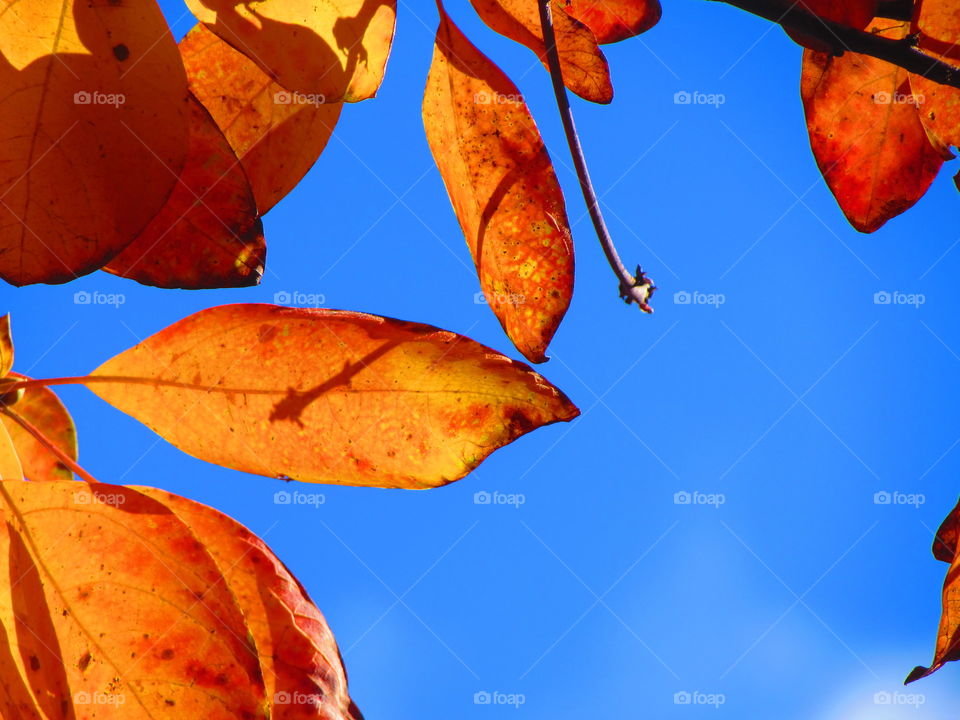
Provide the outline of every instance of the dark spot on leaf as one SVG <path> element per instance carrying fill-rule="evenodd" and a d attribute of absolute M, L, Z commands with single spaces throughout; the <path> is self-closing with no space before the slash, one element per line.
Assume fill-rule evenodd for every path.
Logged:
<path fill-rule="evenodd" d="M 161 654 L 161 658 L 165 660 L 171 660 L 175 655 L 175 650 L 168 648 L 163 650 Z"/>
<path fill-rule="evenodd" d="M 31 655 L 29 659 L 30 667 L 32 671 L 38 671 L 40 668 L 40 663 L 39 658 L 35 655 Z"/>
<path fill-rule="evenodd" d="M 78 667 L 81 672 L 86 670 L 92 660 L 92 656 L 89 651 L 84 653 L 81 657 L 78 662 Z"/>
<path fill-rule="evenodd" d="M 113 47 L 113 53 L 117 60 L 124 61 L 129 58 L 130 54 L 129 50 L 126 45 L 121 43 Z"/>

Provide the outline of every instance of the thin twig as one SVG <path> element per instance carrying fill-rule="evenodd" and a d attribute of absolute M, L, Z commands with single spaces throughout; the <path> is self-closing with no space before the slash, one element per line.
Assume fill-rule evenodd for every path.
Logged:
<path fill-rule="evenodd" d="M 549 68 L 556 100 L 562 123 L 581 189 L 598 238 L 610 265 L 619 280 L 620 297 L 628 303 L 635 302 L 645 313 L 653 313 L 652 309 L 648 303 L 656 287 L 638 265 L 635 277 L 628 271 L 621 260 L 603 219 L 598 200 L 590 178 L 582 148 L 575 127 L 572 111 L 563 81 L 552 18 L 551 0 L 539 0 L 540 17 Z"/>
<path fill-rule="evenodd" d="M 72 458 L 62 450 L 40 429 L 6 405 L 0 405 L 0 412 L 10 418 L 30 434 L 65 466 L 88 483 L 99 484 L 97 480 L 84 469 Z"/>
<path fill-rule="evenodd" d="M 911 35 L 899 40 L 887 38 L 825 19 L 811 13 L 794 0 L 710 0 L 716 2 L 723 2 L 773 22 L 798 33 L 814 38 L 838 56 L 848 51 L 874 57 L 898 66 L 933 82 L 960 89 L 960 69 L 916 49 L 918 37 Z"/>

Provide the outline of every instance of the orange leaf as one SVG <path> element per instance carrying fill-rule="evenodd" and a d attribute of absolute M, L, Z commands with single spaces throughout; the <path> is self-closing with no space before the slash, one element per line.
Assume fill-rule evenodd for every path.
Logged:
<path fill-rule="evenodd" d="M 344 311 L 290 308 L 252 304 L 213 307 L 186 318 L 106 362 L 87 380 L 91 391 L 141 421 L 181 449 L 204 460 L 251 473 L 316 482 L 387 487 L 427 488 L 459 479 L 497 448 L 544 424 L 571 419 L 579 413 L 565 396 L 526 366 L 498 354 L 465 337 L 423 325 Z"/>
<path fill-rule="evenodd" d="M 659 0 L 562 0 L 561 5 L 573 17 L 589 27 L 600 44 L 617 42 L 640 34 L 651 28 L 660 20 L 662 12 Z"/>
<path fill-rule="evenodd" d="M 91 708 L 118 708 L 107 716 L 130 718 L 168 717 L 172 707 L 184 718 L 266 718 L 261 668 L 242 613 L 217 564 L 182 520 L 160 503 L 130 488 L 71 482 L 29 483 L 11 481 L 0 484 L 0 571 L 3 577 L 19 579 L 0 591 L 0 624 L 6 633 L 0 656 L 19 671 L 10 677 L 22 677 L 46 717 L 74 717 L 65 711 L 76 705 L 81 718 L 92 717 Z"/>
<path fill-rule="evenodd" d="M 100 267 L 135 238 L 165 202 L 183 165 L 187 142 L 186 78 L 176 46 L 156 1 L 99 3 L 59 0 L 33 0 L 29 2 L 7 2 L 0 16 L 0 37 L 5 38 L 0 60 L 0 210 L 0 277 L 14 284 L 66 282 Z"/>
<path fill-rule="evenodd" d="M 614 97 L 607 62 L 590 28 L 562 10 L 563 0 L 553 0 L 553 19 L 562 77 L 567 88 L 584 99 L 598 103 L 610 103 Z M 548 69 L 537 0 L 471 0 L 476 12 L 491 29 L 531 49 Z"/>
<path fill-rule="evenodd" d="M 374 96 L 381 83 L 391 47 L 396 17 L 396 0 L 265 0 L 255 3 L 240 3 L 235 0 L 186 0 L 187 5 L 197 18 L 224 40 L 257 64 L 275 81 L 289 91 L 322 97 L 318 102 L 357 101 Z"/>
<path fill-rule="evenodd" d="M 23 471 L 17 451 L 12 439 L 6 428 L 5 423 L 0 423 L 0 480 L 23 480 Z M 2 419 L 6 420 L 5 415 Z"/>
<path fill-rule="evenodd" d="M 929 141 L 915 110 L 906 71 L 881 60 L 849 52 L 837 57 L 804 50 L 801 92 L 812 149 L 824 178 L 850 223 L 860 232 L 873 232 L 891 218 L 911 207 L 925 193 L 943 162 L 943 158 Z M 890 22 L 879 18 L 871 29 L 882 36 L 898 39 L 904 37 L 906 26 L 890 27 Z"/>
<path fill-rule="evenodd" d="M 957 553 L 957 539 L 960 534 L 960 503 L 958 503 L 944 521 L 938 530 L 933 546 L 933 553 L 936 558 L 950 564 L 944 583 L 942 594 L 942 612 L 936 644 L 934 659 L 930 667 L 917 666 L 906 678 L 905 683 L 909 683 L 927 676 L 939 669 L 944 663 L 960 659 L 960 581 L 960 557 Z"/>
<path fill-rule="evenodd" d="M 252 187 L 259 212 L 262 216 L 294 187 L 318 158 L 331 136 L 342 108 L 342 102 L 324 103 L 300 102 L 304 97 L 290 93 L 274 82 L 252 61 L 223 41 L 200 23 L 186 35 L 180 44 L 191 91 L 203 103 L 223 132 L 242 164 Z"/>
<path fill-rule="evenodd" d="M 922 76 L 910 74 L 910 82 L 916 99 L 920 119 L 935 145 L 939 146 L 948 158 L 952 156 L 947 148 L 960 145 L 960 90 L 930 81 Z M 910 31 L 919 33 L 919 49 L 954 66 L 960 65 L 960 5 L 957 0 L 917 0 L 914 10 L 914 24 Z"/>
<path fill-rule="evenodd" d="M 22 395 L 9 409 L 38 429 L 62 451 L 75 461 L 78 457 L 77 436 L 72 418 L 58 397 L 50 388 L 43 386 L 31 386 L 22 389 Z M 19 424 L 8 416 L 0 415 L 0 420 L 7 429 L 27 479 L 35 481 L 73 480 L 73 473 Z M 11 372 L 8 378 L 18 380 L 29 380 L 26 376 Z"/>
<path fill-rule="evenodd" d="M 0 570 L 18 582 L 6 584 L 0 595 L 0 664 L 7 693 L 0 695 L 2 717 L 57 717 L 90 718 L 101 715 L 136 720 L 177 716 L 218 720 L 249 718 L 349 720 L 354 717 L 337 646 L 323 618 L 297 582 L 264 543 L 239 524 L 209 508 L 155 489 L 69 482 L 34 483 L 8 482 L 0 483 Z"/>
<path fill-rule="evenodd" d="M 14 349 L 11 332 L 10 315 L 6 314 L 0 320 L 0 379 L 8 374 L 12 368 L 14 360 Z"/>
<path fill-rule="evenodd" d="M 272 720 L 291 720 L 350 717 L 351 700 L 347 691 L 347 681 L 335 640 L 323 616 L 298 582 L 262 541 L 243 526 L 210 508 L 166 492 L 148 488 L 137 488 L 144 494 L 153 497 L 175 513 L 193 532 L 223 572 L 224 579 L 244 613 L 245 621 L 259 653 L 267 699 L 275 702 L 271 716 Z"/>
<path fill-rule="evenodd" d="M 483 294 L 516 347 L 532 362 L 544 362 L 546 349 L 569 304 L 573 289 L 574 256 L 563 196 L 548 155 L 530 112 L 514 84 L 487 58 L 469 42 L 443 11 L 423 102 L 423 115 L 427 138 L 475 262 Z"/>
<path fill-rule="evenodd" d="M 262 274 L 266 251 L 263 230 L 251 188 L 241 164 L 215 122 L 197 99 L 190 97 L 191 117 L 188 157 L 176 187 L 163 208 L 140 235 L 103 269 L 109 272 L 157 287 L 194 289 L 250 286 L 258 284 Z"/>

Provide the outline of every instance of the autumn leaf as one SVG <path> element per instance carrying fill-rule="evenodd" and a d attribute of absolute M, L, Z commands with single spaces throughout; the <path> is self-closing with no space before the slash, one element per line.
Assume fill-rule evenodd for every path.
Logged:
<path fill-rule="evenodd" d="M 530 112 L 515 85 L 488 59 L 468 41 L 443 11 L 423 101 L 423 117 L 427 138 L 476 265 L 483 294 L 516 347 L 532 362 L 544 362 L 546 349 L 569 304 L 573 289 L 574 255 L 563 197 L 548 155 Z"/>
<path fill-rule="evenodd" d="M 943 162 L 943 157 L 930 143 L 916 112 L 906 71 L 878 59 L 848 52 L 838 58 L 808 50 L 804 52 L 801 92 L 812 149 L 824 178 L 850 223 L 860 232 L 872 232 L 916 203 L 925 193 Z M 906 33 L 906 26 L 891 26 L 889 21 L 878 19 L 870 29 L 885 37 L 899 39 Z"/>
<path fill-rule="evenodd" d="M 347 681 L 335 640 L 323 616 L 298 582 L 262 541 L 243 526 L 208 507 L 160 490 L 137 488 L 144 494 L 156 499 L 178 516 L 204 546 L 222 572 L 224 581 L 231 590 L 242 610 L 247 627 L 256 645 L 261 663 L 266 697 L 291 699 L 290 703 L 276 703 L 271 714 L 272 720 L 296 720 L 310 718 L 352 718 L 351 701 L 347 691 Z"/>
<path fill-rule="evenodd" d="M 942 612 L 936 644 L 934 659 L 930 667 L 917 666 L 906 678 L 905 684 L 926 677 L 942 667 L 944 663 L 960 659 L 960 581 L 960 557 L 957 553 L 957 539 L 960 532 L 960 503 L 958 503 L 944 521 L 938 530 L 933 545 L 933 553 L 936 558 L 950 564 L 944 583 L 942 594 Z"/>
<path fill-rule="evenodd" d="M 351 717 L 344 673 L 335 644 L 320 613 L 269 549 L 247 530 L 213 510 L 157 490 L 71 482 L 29 483 L 11 481 L 0 484 L 0 572 L 19 581 L 5 585 L 0 593 L 0 666 L 7 692 L 0 697 L 2 717 L 93 717 L 91 707 L 109 717 L 140 719 L 177 716 L 192 718 L 326 718 L 344 720 Z M 291 707 L 280 694 L 288 686 L 312 690 Z M 294 664 L 276 646 L 280 637 L 291 643 Z"/>
<path fill-rule="evenodd" d="M 244 287 L 258 284 L 262 275 L 266 252 L 263 230 L 252 191 L 243 168 L 220 129 L 198 100 L 192 97 L 188 157 L 177 184 L 164 207 L 140 235 L 103 269 L 109 272 L 148 285 L 169 288 L 207 288 Z"/>
<path fill-rule="evenodd" d="M 200 23 L 181 40 L 180 48 L 187 72 L 190 89 L 210 113 L 226 137 L 240 161 L 252 187 L 259 213 L 263 215 L 296 186 L 322 152 L 333 132 L 343 104 L 338 102 L 300 102 L 311 99 L 295 95 L 274 82 L 252 61 L 223 41 Z"/>
<path fill-rule="evenodd" d="M 6 3 L 0 15 L 0 37 L 4 37 L 0 71 L 0 277 L 14 285 L 66 282 L 100 267 L 135 238 L 165 202 L 183 165 L 187 143 L 186 78 L 176 46 L 155 0 L 132 3 L 94 3 L 57 0 Z"/>
<path fill-rule="evenodd" d="M 17 451 L 9 434 L 4 423 L 0 423 L 0 480 L 23 480 L 23 471 Z"/>
<path fill-rule="evenodd" d="M 605 44 L 617 42 L 640 34 L 653 27 L 661 18 L 662 10 L 659 0 L 561 0 L 560 4 L 567 13 L 588 27 L 593 33 L 598 43 Z"/>
<path fill-rule="evenodd" d="M 960 146 L 960 90 L 934 82 L 920 75 L 910 74 L 910 82 L 920 119 L 935 145 L 949 157 L 949 146 Z M 960 65 L 960 6 L 956 0 L 917 0 L 914 9 L 914 18 L 911 32 L 918 33 L 918 46 L 920 50 L 953 66 Z"/>
<path fill-rule="evenodd" d="M 428 488 L 461 478 L 497 448 L 542 425 L 571 419 L 579 413 L 566 397 L 532 370 L 467 338 L 428 326 L 351 312 L 251 304 L 213 307 L 180 321 L 103 364 L 85 381 L 97 395 L 144 423 L 185 452 L 208 461 L 250 473 L 315 482 L 386 487 Z"/>
<path fill-rule="evenodd" d="M 320 102 L 357 101 L 373 97 L 381 83 L 392 43 L 396 14 L 396 0 L 265 0 L 255 3 L 241 3 L 236 0 L 186 0 L 187 5 L 197 18 L 216 34 L 261 67 L 273 80 L 289 91 L 303 94 Z"/>
<path fill-rule="evenodd" d="M 553 0 L 553 18 L 557 49 L 560 60 L 562 77 L 567 88 L 584 99 L 598 103 L 610 103 L 614 97 L 607 62 L 593 34 L 588 27 L 561 10 L 563 0 Z M 470 0 L 480 17 L 491 29 L 531 49 L 549 70 L 541 26 L 538 4 L 537 0 Z M 445 10 L 440 13 L 445 17 Z"/>
<path fill-rule="evenodd" d="M 14 360 L 14 348 L 11 331 L 10 314 L 0 317 L 0 378 L 4 377 L 9 373 L 12 368 Z"/>
<path fill-rule="evenodd" d="M 878 0 L 843 0 L 839 2 L 835 0 L 797 0 L 796 6 L 820 17 L 829 20 L 857 29 L 865 28 L 870 24 L 877 12 Z M 812 37 L 785 27 L 786 33 L 797 43 L 818 52 L 830 52 L 834 49 L 817 38 Z M 888 20 L 883 20 L 885 27 L 895 23 Z"/>

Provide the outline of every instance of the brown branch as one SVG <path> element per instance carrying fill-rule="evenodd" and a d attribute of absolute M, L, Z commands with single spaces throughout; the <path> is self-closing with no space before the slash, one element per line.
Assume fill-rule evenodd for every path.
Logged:
<path fill-rule="evenodd" d="M 628 304 L 635 302 L 645 313 L 653 313 L 648 301 L 656 288 L 638 265 L 635 277 L 628 271 L 621 260 L 604 221 L 575 126 L 572 112 L 563 82 L 552 17 L 551 0 L 539 0 L 540 17 L 548 64 L 557 105 L 581 189 L 598 238 L 608 261 L 619 281 L 620 296 Z"/>
<path fill-rule="evenodd" d="M 813 38 L 831 48 L 834 54 L 840 55 L 847 51 L 871 56 L 898 66 L 934 82 L 960 89 L 960 69 L 922 52 L 916 48 L 917 36 L 909 36 L 901 40 L 894 40 L 843 25 L 814 15 L 792 0 L 710 0 L 716 2 L 723 2 Z"/>

